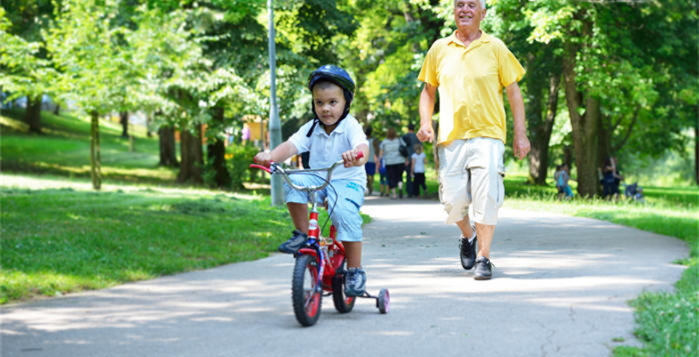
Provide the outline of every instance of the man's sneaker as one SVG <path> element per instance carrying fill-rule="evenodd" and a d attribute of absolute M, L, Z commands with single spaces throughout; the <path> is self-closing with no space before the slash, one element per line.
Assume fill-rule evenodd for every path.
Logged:
<path fill-rule="evenodd" d="M 460 256 L 462 267 L 467 270 L 473 268 L 476 259 L 476 255 L 477 237 L 474 237 L 473 241 L 469 243 L 469 238 L 461 238 L 460 243 Z"/>
<path fill-rule="evenodd" d="M 345 284 L 345 294 L 348 296 L 359 296 L 363 295 L 365 291 L 366 275 L 365 271 L 360 268 L 349 268 L 346 275 Z"/>
<path fill-rule="evenodd" d="M 492 274 L 492 264 L 488 258 L 480 256 L 476 259 L 475 266 L 475 272 L 474 279 L 479 280 L 487 280 L 491 278 Z"/>
<path fill-rule="evenodd" d="M 307 235 L 295 229 L 291 238 L 285 242 L 281 244 L 278 248 L 279 251 L 284 253 L 295 254 L 305 243 L 307 239 Z"/>

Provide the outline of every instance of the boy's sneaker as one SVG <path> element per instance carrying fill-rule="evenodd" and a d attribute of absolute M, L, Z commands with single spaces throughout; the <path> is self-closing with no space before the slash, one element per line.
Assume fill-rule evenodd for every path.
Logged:
<path fill-rule="evenodd" d="M 492 264 L 488 258 L 480 256 L 476 259 L 475 266 L 475 272 L 474 279 L 479 280 L 489 280 L 492 275 Z"/>
<path fill-rule="evenodd" d="M 345 284 L 345 294 L 348 296 L 359 296 L 363 295 L 365 291 L 366 275 L 365 271 L 360 268 L 349 268 L 346 275 Z"/>
<path fill-rule="evenodd" d="M 295 229 L 291 238 L 285 242 L 281 244 L 278 248 L 279 251 L 284 253 L 295 254 L 305 243 L 307 239 L 307 235 Z"/>
<path fill-rule="evenodd" d="M 460 243 L 460 257 L 462 266 L 464 269 L 469 270 L 474 266 L 476 258 L 477 237 L 474 237 L 473 241 L 469 243 L 469 238 L 461 238 Z"/>

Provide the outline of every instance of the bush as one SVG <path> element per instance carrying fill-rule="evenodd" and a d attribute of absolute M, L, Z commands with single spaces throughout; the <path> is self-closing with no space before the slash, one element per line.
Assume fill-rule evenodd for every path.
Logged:
<path fill-rule="evenodd" d="M 253 161 L 254 156 L 259 152 L 260 149 L 250 144 L 246 145 L 234 144 L 236 145 L 231 145 L 226 148 L 226 155 L 227 167 L 231 176 L 232 188 L 235 190 L 244 188 L 243 186 L 243 182 L 248 181 L 252 181 L 254 177 L 254 173 L 249 168 L 249 166 Z"/>

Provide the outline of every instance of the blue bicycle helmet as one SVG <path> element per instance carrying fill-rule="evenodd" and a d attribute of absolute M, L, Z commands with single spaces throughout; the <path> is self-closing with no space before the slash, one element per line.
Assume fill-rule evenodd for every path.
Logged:
<path fill-rule="evenodd" d="M 311 73 L 309 77 L 308 86 L 309 90 L 312 90 L 314 86 L 318 81 L 325 80 L 334 83 L 343 89 L 343 93 L 346 101 L 344 110 L 342 115 L 338 122 L 344 119 L 348 115 L 351 102 L 353 98 L 355 88 L 355 84 L 348 72 L 338 66 L 332 65 L 323 65 Z M 312 126 L 307 135 L 310 136 L 319 120 L 316 118 Z M 312 112 L 315 114 L 314 102 L 312 100 Z"/>

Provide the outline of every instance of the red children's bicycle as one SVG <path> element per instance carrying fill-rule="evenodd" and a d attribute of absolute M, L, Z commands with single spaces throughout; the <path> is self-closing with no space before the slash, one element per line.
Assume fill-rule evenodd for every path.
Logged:
<path fill-rule="evenodd" d="M 315 324 L 320 316 L 322 297 L 332 295 L 335 308 L 339 313 L 349 313 L 353 308 L 357 297 L 346 295 L 344 290 L 345 268 L 345 250 L 342 242 L 336 240 L 336 229 L 334 225 L 330 226 L 328 237 L 323 237 L 318 222 L 319 213 L 316 192 L 325 189 L 330 183 L 332 172 L 336 167 L 343 164 L 342 159 L 325 169 L 286 169 L 277 163 L 271 163 L 269 167 L 253 164 L 249 167 L 259 168 L 271 174 L 280 174 L 291 188 L 308 193 L 311 206 L 309 217 L 308 239 L 305 246 L 300 249 L 295 255 L 295 264 L 292 277 L 292 302 L 296 318 L 301 325 L 308 326 Z M 322 185 L 305 187 L 295 185 L 288 177 L 294 174 L 311 174 L 316 175 L 324 172 L 328 173 Z M 377 307 L 382 314 L 389 312 L 390 296 L 388 289 L 381 289 L 377 297 L 366 292 L 358 297 L 375 299 Z"/>

